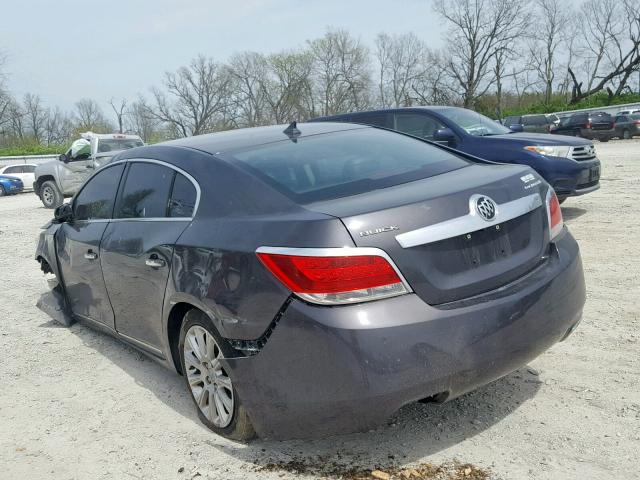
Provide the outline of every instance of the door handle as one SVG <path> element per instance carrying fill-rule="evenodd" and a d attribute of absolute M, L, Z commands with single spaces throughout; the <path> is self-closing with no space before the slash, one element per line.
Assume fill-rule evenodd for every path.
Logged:
<path fill-rule="evenodd" d="M 84 254 L 84 258 L 88 260 L 94 260 L 98 258 L 98 254 L 90 250 L 88 252 Z"/>
<path fill-rule="evenodd" d="M 166 262 L 162 259 L 158 258 L 156 255 L 152 255 L 152 256 L 147 259 L 146 258 L 145 264 L 153 268 L 160 268 L 165 266 Z"/>

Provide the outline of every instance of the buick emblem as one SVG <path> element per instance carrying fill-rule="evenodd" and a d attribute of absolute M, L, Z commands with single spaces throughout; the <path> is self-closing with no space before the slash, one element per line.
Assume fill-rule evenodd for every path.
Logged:
<path fill-rule="evenodd" d="M 494 201 L 488 197 L 484 196 L 479 196 L 475 202 L 475 208 L 478 213 L 483 219 L 487 221 L 491 221 L 495 218 L 496 212 L 496 205 Z"/>

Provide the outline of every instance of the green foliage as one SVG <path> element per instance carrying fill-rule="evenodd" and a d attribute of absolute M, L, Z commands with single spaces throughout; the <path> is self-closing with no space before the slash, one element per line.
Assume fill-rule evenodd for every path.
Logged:
<path fill-rule="evenodd" d="M 627 93 L 609 99 L 607 92 L 600 92 L 585 99 L 575 104 L 571 105 L 562 98 L 555 98 L 548 104 L 539 101 L 534 103 L 525 104 L 521 106 L 515 106 L 503 109 L 503 117 L 515 115 L 535 114 L 550 113 L 562 111 L 604 107 L 632 103 L 640 103 L 640 94 L 636 93 Z M 490 116 L 495 117 L 495 115 Z"/>
<path fill-rule="evenodd" d="M 62 146 L 44 146 L 36 144 L 31 144 L 27 145 L 15 146 L 0 148 L 0 157 L 7 156 L 16 156 L 39 155 L 59 154 L 64 152 L 66 148 Z"/>

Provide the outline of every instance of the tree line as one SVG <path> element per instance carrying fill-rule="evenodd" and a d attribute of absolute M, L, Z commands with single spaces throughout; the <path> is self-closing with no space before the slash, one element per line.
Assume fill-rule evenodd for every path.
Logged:
<path fill-rule="evenodd" d="M 0 148 L 31 143 L 46 146 L 66 145 L 80 131 L 136 133 L 147 142 L 236 128 L 275 124 L 362 109 L 423 105 L 461 105 L 500 119 L 506 112 L 537 105 L 550 111 L 561 105 L 574 105 L 598 95 L 607 102 L 640 89 L 640 0 L 586 0 L 574 7 L 568 2 L 546 0 L 432 0 L 433 11 L 446 25 L 441 48 L 432 48 L 414 33 L 396 34 L 380 33 L 369 46 L 345 29 L 330 29 L 320 38 L 310 40 L 298 48 L 275 53 L 239 52 L 223 63 L 202 55 L 175 71 L 165 73 L 158 86 L 132 99 L 111 99 L 108 115 L 94 99 L 80 99 L 70 111 L 48 107 L 39 95 L 30 93 L 16 99 L 5 87 L 0 57 Z"/>

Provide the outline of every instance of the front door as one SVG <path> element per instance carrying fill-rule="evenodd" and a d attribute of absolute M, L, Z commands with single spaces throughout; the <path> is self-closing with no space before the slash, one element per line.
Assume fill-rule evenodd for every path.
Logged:
<path fill-rule="evenodd" d="M 101 242 L 113 210 L 114 201 L 124 166 L 120 164 L 102 170 L 89 181 L 73 200 L 73 220 L 62 225 L 56 233 L 56 248 L 67 298 L 74 315 L 101 323 L 114 329 L 114 314 L 108 296 L 101 269 L 100 248 Z"/>
<path fill-rule="evenodd" d="M 71 149 L 66 154 L 67 161 L 60 161 L 60 165 L 58 170 L 59 186 L 64 194 L 73 194 L 78 191 L 83 184 L 94 171 L 93 159 L 87 154 L 77 158 L 71 158 Z"/>
<path fill-rule="evenodd" d="M 115 314 L 116 331 L 121 334 L 154 349 L 160 349 L 162 344 L 162 314 L 165 290 L 169 276 L 174 245 L 181 234 L 190 222 L 196 198 L 196 189 L 189 179 L 166 164 L 143 160 L 130 162 L 116 206 L 113 220 L 108 226 L 102 239 L 101 252 L 104 280 Z"/>

